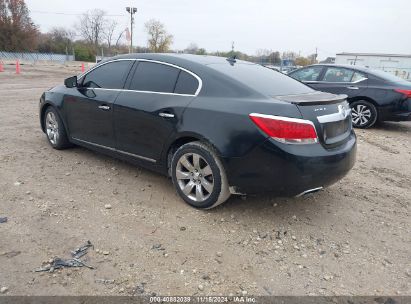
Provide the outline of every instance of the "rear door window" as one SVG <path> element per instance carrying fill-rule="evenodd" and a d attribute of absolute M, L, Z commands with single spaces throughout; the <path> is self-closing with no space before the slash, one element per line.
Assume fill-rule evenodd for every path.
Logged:
<path fill-rule="evenodd" d="M 130 90 L 143 91 L 155 92 L 168 93 L 173 93 L 176 85 L 177 79 L 181 70 L 170 66 L 158 63 L 148 62 L 141 61 L 143 62 L 139 62 L 136 70 L 130 84 Z"/>
<path fill-rule="evenodd" d="M 343 82 L 347 83 L 351 82 L 352 78 L 353 78 L 354 72 L 353 70 L 339 67 L 328 67 L 323 78 L 324 83 L 325 82 Z"/>
<path fill-rule="evenodd" d="M 366 79 L 367 79 L 366 75 L 357 71 L 356 71 L 353 76 L 351 82 L 360 82 Z"/>
<path fill-rule="evenodd" d="M 85 76 L 81 85 L 86 88 L 95 88 L 118 89 L 123 89 L 126 78 L 132 65 L 132 61 L 126 60 L 117 61 L 104 64 L 96 68 L 87 74 Z"/>
<path fill-rule="evenodd" d="M 307 81 L 305 82 L 314 81 L 318 81 L 318 79 L 321 73 L 323 68 L 320 66 L 311 66 L 313 67 L 309 67 L 301 69 L 289 75 L 291 76 L 291 77 L 300 81 Z"/>
<path fill-rule="evenodd" d="M 178 78 L 177 83 L 175 87 L 174 93 L 181 94 L 195 95 L 195 94 L 198 89 L 199 85 L 199 81 L 193 76 L 186 72 L 181 70 L 181 71 Z"/>

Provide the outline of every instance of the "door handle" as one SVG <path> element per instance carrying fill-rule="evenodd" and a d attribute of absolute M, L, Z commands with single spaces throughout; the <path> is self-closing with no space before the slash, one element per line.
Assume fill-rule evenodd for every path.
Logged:
<path fill-rule="evenodd" d="M 106 111 L 110 110 L 110 107 L 106 105 L 101 105 L 97 107 L 100 109 Z"/>
<path fill-rule="evenodd" d="M 175 115 L 170 113 L 164 112 L 162 112 L 158 114 L 160 117 L 167 118 L 174 118 Z"/>
<path fill-rule="evenodd" d="M 360 88 L 356 86 L 348 86 L 347 89 L 356 90 L 358 90 Z"/>

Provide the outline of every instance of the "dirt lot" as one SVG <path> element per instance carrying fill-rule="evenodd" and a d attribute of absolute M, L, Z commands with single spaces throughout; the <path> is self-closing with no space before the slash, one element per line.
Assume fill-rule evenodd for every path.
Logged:
<path fill-rule="evenodd" d="M 20 76 L 9 71 L 0 75 L 0 216 L 8 216 L 8 222 L 0 224 L 0 287 L 6 295 L 116 295 L 120 294 L 199 295 L 238 294 L 269 295 L 411 295 L 411 236 L 410 231 L 411 175 L 411 123 L 386 123 L 369 131 L 358 130 L 358 156 L 356 166 L 345 179 L 324 191 L 303 198 L 281 199 L 268 196 L 242 198 L 232 197 L 227 203 L 212 211 L 196 211 L 179 200 L 168 178 L 79 147 L 63 151 L 52 150 L 38 126 L 38 99 L 44 90 L 61 83 L 65 77 L 75 73 L 61 67 L 31 67 L 24 65 Z M 55 256 L 65 258 L 70 256 L 70 251 L 89 239 L 96 247 L 87 254 L 87 262 L 96 268 L 65 269 L 52 273 L 36 273 L 32 271 Z"/>

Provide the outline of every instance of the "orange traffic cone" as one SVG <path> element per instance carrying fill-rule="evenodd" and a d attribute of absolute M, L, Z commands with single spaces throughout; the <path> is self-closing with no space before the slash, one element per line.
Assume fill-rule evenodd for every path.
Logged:
<path fill-rule="evenodd" d="M 4 72 L 3 62 L 0 61 L 0 72 Z"/>
<path fill-rule="evenodd" d="M 18 60 L 16 62 L 16 74 L 20 74 L 20 64 Z"/>
<path fill-rule="evenodd" d="M 84 74 L 85 70 L 85 66 L 83 62 L 81 66 L 81 70 Z"/>

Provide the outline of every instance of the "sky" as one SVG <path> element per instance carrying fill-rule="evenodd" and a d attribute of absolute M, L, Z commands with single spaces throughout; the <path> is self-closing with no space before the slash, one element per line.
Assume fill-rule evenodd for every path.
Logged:
<path fill-rule="evenodd" d="M 367 52 L 411 54 L 411 0 L 267 0 L 134 0 L 89 0 L 85 1 L 73 0 L 26 0 L 33 20 L 44 33 L 55 26 L 69 27 L 73 28 L 81 13 L 97 8 L 105 10 L 111 19 L 116 19 L 122 29 L 129 26 L 129 16 L 125 9 L 126 5 L 139 8 L 135 18 L 134 37 L 135 43 L 140 46 L 147 46 L 147 35 L 144 29 L 144 23 L 153 18 L 163 22 L 167 29 L 174 37 L 173 49 L 180 50 L 185 49 L 191 42 L 208 51 L 229 51 L 234 41 L 236 50 L 253 55 L 260 49 L 284 51 L 294 51 L 305 56 L 312 54 L 318 49 L 319 58 L 322 59 L 340 52 Z"/>

